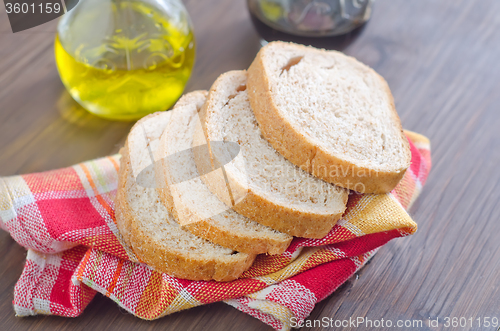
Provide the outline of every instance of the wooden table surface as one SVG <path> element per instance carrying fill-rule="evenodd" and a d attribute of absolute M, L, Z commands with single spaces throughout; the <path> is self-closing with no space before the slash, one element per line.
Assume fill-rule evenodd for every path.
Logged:
<path fill-rule="evenodd" d="M 371 66 L 386 78 L 393 92 L 404 128 L 426 134 L 432 140 L 433 169 L 421 196 L 410 212 L 420 227 L 415 236 L 395 240 L 383 247 L 370 263 L 332 295 L 316 306 L 309 319 L 329 317 L 339 320 L 362 317 L 374 320 L 440 319 L 440 328 L 423 327 L 417 330 L 455 330 L 442 326 L 445 317 L 485 318 L 500 317 L 500 170 L 500 0 L 377 0 L 372 18 L 359 38 L 343 50 Z M 0 175 L 12 175 L 54 169 L 117 152 L 132 123 L 111 122 L 94 117 L 75 105 L 61 83 L 54 63 L 53 44 L 56 22 L 51 22 L 30 30 L 12 34 L 3 6 L 0 12 Z M 199 330 L 240 330 L 271 329 L 259 321 L 221 303 L 191 309 L 151 322 L 143 321 L 128 314 L 109 299 L 99 294 L 79 318 L 43 317 L 16 318 L 12 309 L 13 288 L 22 270 L 26 251 L 0 230 L 0 330 L 18 329 L 35 330 L 147 330 L 154 329 Z M 197 39 L 197 64 L 186 90 L 207 89 L 218 75 L 227 70 L 247 68 L 259 48 L 259 38 L 251 24 L 244 0 L 184 1 L 194 22 Z M 475 324 L 462 330 L 496 330 Z M 351 326 L 341 330 L 355 330 Z"/>

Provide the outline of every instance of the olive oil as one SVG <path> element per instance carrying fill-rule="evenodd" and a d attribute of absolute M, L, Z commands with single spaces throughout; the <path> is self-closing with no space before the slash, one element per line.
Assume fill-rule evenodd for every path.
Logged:
<path fill-rule="evenodd" d="M 134 120 L 150 113 L 167 109 L 175 103 L 182 93 L 191 73 L 195 56 L 194 37 L 188 21 L 180 28 L 171 23 L 168 17 L 151 5 L 141 1 L 111 1 L 109 6 L 103 9 L 96 6 L 80 9 L 86 11 L 71 22 L 64 25 L 74 23 L 75 29 L 69 33 L 67 28 L 60 29 L 55 41 L 55 57 L 61 79 L 72 97 L 86 109 L 99 116 L 111 119 Z M 111 21 L 113 26 L 111 32 L 108 25 L 101 23 L 105 20 Z M 82 28 L 83 24 L 88 24 L 88 28 Z"/>

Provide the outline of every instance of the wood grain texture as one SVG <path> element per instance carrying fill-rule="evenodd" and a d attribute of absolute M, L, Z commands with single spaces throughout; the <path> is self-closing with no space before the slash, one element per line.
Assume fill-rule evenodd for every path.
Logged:
<path fill-rule="evenodd" d="M 343 51 L 371 66 L 386 78 L 393 92 L 404 127 L 427 135 L 432 141 L 434 166 L 423 193 L 410 212 L 420 228 L 414 236 L 393 241 L 380 250 L 370 263 L 332 295 L 317 305 L 309 319 L 329 317 L 339 320 L 361 317 L 386 320 L 461 317 L 471 318 L 500 316 L 500 192 L 499 188 L 500 140 L 500 2 L 495 0 L 377 0 L 372 18 L 360 36 Z M 79 109 L 72 101 L 59 80 L 53 57 L 54 22 L 12 35 L 4 9 L 0 9 L 0 175 L 10 175 L 58 168 L 118 151 L 131 124 L 101 120 Z M 167 329 L 190 330 L 240 330 L 271 329 L 259 321 L 221 303 L 200 307 L 174 314 L 153 322 L 142 321 L 121 310 L 109 299 L 98 295 L 79 318 L 44 317 L 16 318 L 11 305 L 14 284 L 21 273 L 26 252 L 4 232 L 0 233 L 0 329 L 53 330 L 132 330 Z M 245 69 L 259 49 L 259 39 L 252 26 L 243 0 L 185 1 L 194 23 L 197 40 L 197 64 L 186 90 L 207 89 L 219 74 L 230 69 Z M 422 328 L 418 330 L 453 330 L 442 325 L 438 328 Z M 340 330 L 367 330 L 372 329 L 344 327 Z M 470 330 L 492 330 L 475 325 Z"/>

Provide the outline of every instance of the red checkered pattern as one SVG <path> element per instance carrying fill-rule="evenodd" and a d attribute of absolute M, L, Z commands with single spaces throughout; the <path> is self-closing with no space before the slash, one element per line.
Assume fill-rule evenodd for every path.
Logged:
<path fill-rule="evenodd" d="M 25 268 L 15 287 L 14 308 L 17 315 L 53 314 L 63 316 L 78 316 L 98 291 L 109 297 L 124 309 L 143 319 L 154 319 L 188 308 L 218 301 L 222 301 L 265 322 L 278 330 L 288 330 L 292 316 L 299 321 L 307 317 L 317 303 L 329 295 L 367 262 L 379 248 L 393 238 L 408 236 L 416 231 L 416 225 L 405 211 L 415 201 L 430 171 L 430 148 L 427 138 L 411 132 L 406 132 L 411 144 L 412 164 L 402 181 L 392 193 L 381 195 L 351 195 L 345 215 L 326 237 L 321 239 L 295 238 L 285 253 L 277 256 L 259 255 L 252 267 L 239 279 L 226 283 L 182 280 L 160 273 L 139 262 L 132 251 L 125 244 L 115 225 L 113 202 L 116 191 L 119 156 L 108 157 L 49 172 L 0 178 L 0 226 L 10 234 L 14 240 L 28 249 Z"/>

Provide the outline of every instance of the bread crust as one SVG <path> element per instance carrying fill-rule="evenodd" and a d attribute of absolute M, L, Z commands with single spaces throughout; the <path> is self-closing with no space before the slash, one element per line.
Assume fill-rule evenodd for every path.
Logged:
<path fill-rule="evenodd" d="M 368 69 L 380 79 L 391 102 L 392 120 L 398 125 L 404 147 L 404 154 L 407 166 L 404 168 L 391 171 L 381 171 L 358 165 L 317 146 L 313 141 L 296 129 L 277 107 L 272 97 L 271 86 L 264 62 L 264 51 L 261 49 L 248 69 L 248 91 L 252 108 L 263 135 L 278 152 L 291 162 L 315 176 L 336 185 L 363 193 L 372 193 L 379 194 L 389 192 L 396 186 L 403 177 L 410 164 L 411 154 L 408 141 L 403 131 L 400 120 L 395 108 L 393 97 L 385 80 L 373 70 Z M 323 50 L 318 50 L 305 46 L 292 44 L 293 46 L 306 52 L 316 51 L 321 52 L 330 52 Z M 289 45 L 283 42 L 276 44 Z M 355 59 L 348 57 L 355 62 Z"/>
<path fill-rule="evenodd" d="M 279 231 L 293 236 L 311 238 L 322 238 L 327 235 L 332 228 L 343 215 L 348 198 L 347 191 L 342 198 L 343 208 L 332 213 L 309 212 L 274 202 L 251 188 L 245 186 L 230 173 L 226 172 L 232 191 L 241 192 L 248 192 L 239 202 L 231 206 L 234 210 L 250 219 Z M 200 111 L 200 117 L 207 142 L 210 147 L 210 137 L 213 136 L 208 121 L 209 112 L 215 111 L 216 99 L 215 95 L 226 75 L 234 75 L 234 72 L 229 72 L 222 75 L 215 81 L 210 90 L 207 100 Z M 220 177 L 218 182 L 213 180 L 209 181 L 202 177 L 209 189 L 228 205 L 231 205 L 231 201 L 224 201 L 224 197 L 227 196 L 224 180 Z M 200 172 L 203 172 L 203 162 L 197 159 L 197 166 L 201 168 Z M 217 163 L 214 159 L 214 157 L 211 153 L 212 162 Z M 195 145 L 202 142 L 196 141 Z"/>
<path fill-rule="evenodd" d="M 251 266 L 256 256 L 252 254 L 238 253 L 220 258 L 216 257 L 209 258 L 192 255 L 182 251 L 173 249 L 164 245 L 156 240 L 139 226 L 136 220 L 136 217 L 128 202 L 127 193 L 127 181 L 130 176 L 131 168 L 128 152 L 128 144 L 126 143 L 120 162 L 120 166 L 118 184 L 117 195 L 115 201 L 115 213 L 117 226 L 125 241 L 132 249 L 139 259 L 158 271 L 180 278 L 192 280 L 213 280 L 225 282 L 236 279 Z M 155 114 L 147 116 L 158 116 Z"/>
<path fill-rule="evenodd" d="M 204 238 L 224 247 L 230 248 L 236 251 L 251 254 L 261 254 L 265 253 L 274 255 L 283 253 L 288 247 L 293 238 L 289 237 L 282 240 L 276 238 L 262 237 L 257 233 L 254 235 L 242 235 L 226 228 L 217 226 L 211 217 L 204 219 L 190 210 L 189 206 L 182 206 L 183 212 L 190 214 L 185 216 L 193 220 L 193 222 L 183 225 L 183 227 L 198 237 Z M 158 192 L 162 201 L 169 211 L 178 219 L 178 214 L 173 201 L 172 192 L 175 188 L 173 187 L 169 189 L 159 188 Z M 186 95 L 179 100 L 174 108 L 185 106 L 195 101 L 200 98 L 206 98 L 208 91 L 195 91 Z M 157 180 L 164 182 L 167 188 L 169 175 L 167 165 L 163 165 L 160 169 L 156 168 L 158 176 Z M 159 155 L 165 155 L 165 149 L 168 143 L 166 133 L 160 138 Z"/>

